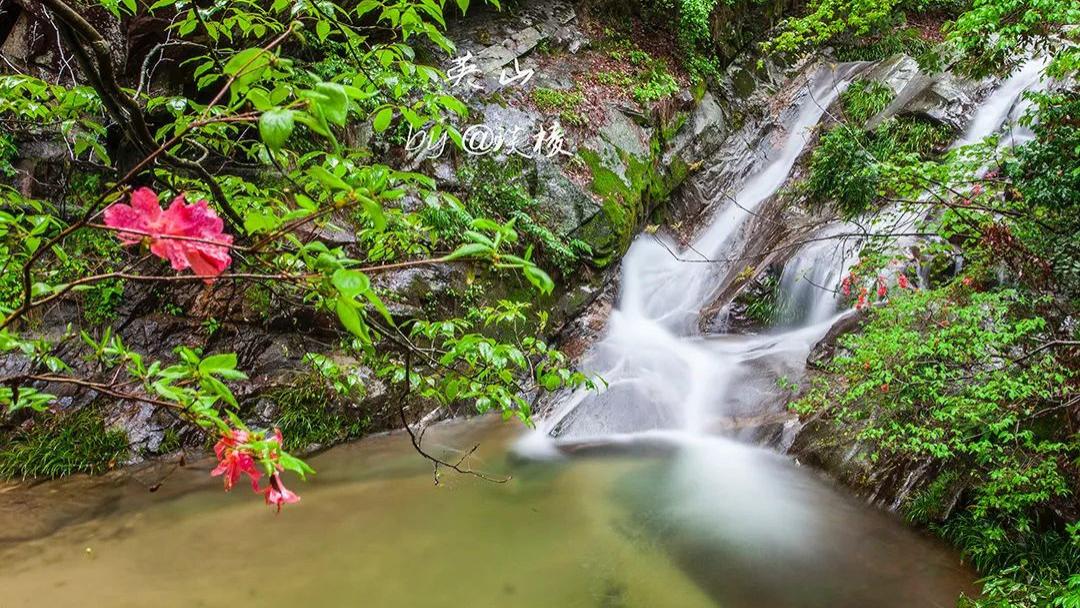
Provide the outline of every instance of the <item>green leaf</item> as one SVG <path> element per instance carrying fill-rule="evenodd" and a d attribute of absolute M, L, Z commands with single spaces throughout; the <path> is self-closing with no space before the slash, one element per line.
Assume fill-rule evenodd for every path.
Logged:
<path fill-rule="evenodd" d="M 374 0 L 364 0 L 358 4 L 355 10 L 356 17 L 360 17 L 381 5 L 380 1 Z"/>
<path fill-rule="evenodd" d="M 222 71 L 231 76 L 235 76 L 242 72 L 246 73 L 268 63 L 267 53 L 260 48 L 248 48 L 233 55 L 225 65 Z"/>
<path fill-rule="evenodd" d="M 531 265 L 527 265 L 522 268 L 524 274 L 527 280 L 543 294 L 550 294 L 554 288 L 554 282 L 547 273 L 538 267 Z"/>
<path fill-rule="evenodd" d="M 488 245 L 481 243 L 468 243 L 459 247 L 453 252 L 445 257 L 444 260 L 448 261 L 463 258 L 477 257 L 483 255 L 492 253 L 492 249 Z"/>
<path fill-rule="evenodd" d="M 441 95 L 438 99 L 443 106 L 463 117 L 468 113 L 467 106 L 455 97 L 448 95 Z"/>
<path fill-rule="evenodd" d="M 331 30 L 331 25 L 329 21 L 325 20 L 321 20 L 316 23 L 316 34 L 320 41 L 325 41 L 329 35 Z"/>
<path fill-rule="evenodd" d="M 362 293 L 372 305 L 380 314 L 383 318 L 391 327 L 395 326 L 392 316 L 386 306 L 374 291 L 374 290 L 369 289 Z"/>
<path fill-rule="evenodd" d="M 240 406 L 232 393 L 224 383 L 211 376 L 205 376 L 201 381 L 204 388 L 212 392 L 220 397 L 235 408 Z"/>
<path fill-rule="evenodd" d="M 259 130 L 264 143 L 272 150 L 276 151 L 281 149 L 294 129 L 294 118 L 292 110 L 284 109 L 275 109 L 263 113 L 259 121 Z"/>
<path fill-rule="evenodd" d="M 336 302 L 336 313 L 343 326 L 351 333 L 362 340 L 366 344 L 371 344 L 371 339 L 368 330 L 357 309 L 355 302 L 343 296 L 339 296 Z"/>
<path fill-rule="evenodd" d="M 359 199 L 365 213 L 372 222 L 373 226 L 377 231 L 381 231 L 385 229 L 387 224 L 384 212 L 382 206 L 377 202 L 365 196 L 360 196 Z"/>
<path fill-rule="evenodd" d="M 213 373 L 222 370 L 234 370 L 237 364 L 237 355 L 234 353 L 224 353 L 210 356 L 202 360 L 199 364 L 199 371 L 205 374 Z"/>
<path fill-rule="evenodd" d="M 308 173 L 311 175 L 325 186 L 332 189 L 346 191 L 351 191 L 352 187 L 340 178 L 333 174 L 323 167 L 317 165 L 308 169 Z"/>
<path fill-rule="evenodd" d="M 393 116 L 393 107 L 385 107 L 376 113 L 373 119 L 373 127 L 375 131 L 381 133 L 387 129 Z"/>
<path fill-rule="evenodd" d="M 347 119 L 349 102 L 348 97 L 342 85 L 337 83 L 327 82 L 319 82 L 314 89 L 324 97 L 316 101 L 326 119 L 330 122 L 340 125 L 344 125 Z"/>
<path fill-rule="evenodd" d="M 368 276 L 360 271 L 349 269 L 338 269 L 332 276 L 331 282 L 341 295 L 349 299 L 354 298 L 370 289 L 370 280 Z"/>

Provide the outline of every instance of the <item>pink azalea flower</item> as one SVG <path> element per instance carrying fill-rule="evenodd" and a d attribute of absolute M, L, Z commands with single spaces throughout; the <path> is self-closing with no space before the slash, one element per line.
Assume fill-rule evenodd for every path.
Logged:
<path fill-rule="evenodd" d="M 867 296 L 868 298 L 868 291 L 866 287 L 862 287 L 855 306 L 855 310 L 860 310 L 864 308 L 868 305 Z"/>
<path fill-rule="evenodd" d="M 118 231 L 118 237 L 125 246 L 148 240 L 152 254 L 169 261 L 173 269 L 179 271 L 190 268 L 198 275 L 213 276 L 221 274 L 231 263 L 229 248 L 233 241 L 232 235 L 223 233 L 224 223 L 204 200 L 191 204 L 186 203 L 183 195 L 177 196 L 164 212 L 156 194 L 148 188 L 139 188 L 131 194 L 130 205 L 115 204 L 107 208 L 104 214 L 105 224 Z"/>
<path fill-rule="evenodd" d="M 275 472 L 270 477 L 269 483 L 263 491 L 265 496 L 265 502 L 269 505 L 276 505 L 278 513 L 280 512 L 282 505 L 295 503 L 300 501 L 300 497 L 286 488 L 280 478 L 279 474 Z"/>
<path fill-rule="evenodd" d="M 215 445 L 214 450 L 219 462 L 218 466 L 211 472 L 212 476 L 223 476 L 225 491 L 231 490 L 242 474 L 247 474 L 251 481 L 253 491 L 259 492 L 259 481 L 261 475 L 251 454 L 239 447 L 248 441 L 249 436 L 247 432 L 240 430 L 231 430 L 226 432 Z"/>
<path fill-rule="evenodd" d="M 984 189 L 982 185 L 983 184 L 975 184 L 971 190 L 972 194 L 972 195 L 977 196 L 983 193 Z"/>
<path fill-rule="evenodd" d="M 846 297 L 851 296 L 851 290 L 852 284 L 854 280 L 854 276 L 851 272 L 843 279 L 841 288 L 842 294 Z"/>
<path fill-rule="evenodd" d="M 878 283 L 877 290 L 877 294 L 879 298 L 885 297 L 887 293 L 887 289 L 886 282 L 884 277 L 879 275 L 877 282 Z"/>
<path fill-rule="evenodd" d="M 900 274 L 898 277 L 898 284 L 901 289 L 909 289 L 910 285 L 909 281 L 906 275 Z"/>

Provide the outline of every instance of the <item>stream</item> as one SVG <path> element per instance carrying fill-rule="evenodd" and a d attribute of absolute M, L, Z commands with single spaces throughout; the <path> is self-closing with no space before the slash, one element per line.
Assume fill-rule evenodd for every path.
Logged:
<path fill-rule="evenodd" d="M 163 464 L 133 474 L 94 479 L 80 477 L 23 488 L 0 488 L 0 518 L 9 537 L 0 537 L 0 607 L 32 606 L 237 606 L 276 605 L 414 607 L 559 607 L 898 608 L 953 606 L 960 593 L 977 594 L 973 574 L 950 549 L 909 529 L 897 516 L 861 502 L 786 456 L 754 444 L 768 428 L 774 445 L 785 446 L 798 423 L 784 408 L 784 390 L 777 381 L 803 378 L 807 354 L 841 315 L 831 291 L 804 289 L 803 278 L 834 284 L 857 248 L 810 245 L 794 255 L 782 280 L 783 291 L 798 312 L 772 333 L 755 336 L 705 334 L 698 329 L 719 277 L 737 259 L 754 212 L 782 188 L 828 106 L 863 66 L 845 64 L 813 74 L 784 116 L 782 136 L 761 153 L 764 159 L 731 196 L 716 196 L 712 220 L 686 246 L 646 233 L 638 237 L 622 263 L 619 302 L 582 365 L 607 381 L 607 390 L 567 395 L 532 431 L 489 417 L 438 424 L 426 431 L 425 446 L 450 458 L 479 446 L 467 462 L 505 484 L 445 472 L 436 486 L 429 464 L 416 455 L 404 434 L 392 433 L 333 448 L 309 460 L 319 474 L 295 488 L 304 498 L 277 516 L 254 497 L 225 494 L 203 465 L 176 469 L 158 493 L 147 492 L 146 482 L 169 472 Z M 1026 69 L 982 103 L 964 140 L 996 132 L 1014 115 L 1022 92 L 1037 82 Z"/>

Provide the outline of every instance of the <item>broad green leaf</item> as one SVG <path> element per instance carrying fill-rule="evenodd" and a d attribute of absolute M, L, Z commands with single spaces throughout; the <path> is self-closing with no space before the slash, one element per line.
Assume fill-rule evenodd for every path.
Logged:
<path fill-rule="evenodd" d="M 468 243 L 459 247 L 453 252 L 444 258 L 447 261 L 463 258 L 468 258 L 477 257 L 485 254 L 489 254 L 493 251 L 488 245 L 481 243 Z"/>
<path fill-rule="evenodd" d="M 352 187 L 342 179 L 331 173 L 323 167 L 317 165 L 308 169 L 308 172 L 325 186 L 332 189 L 346 191 L 351 191 Z"/>
<path fill-rule="evenodd" d="M 370 280 L 367 275 L 357 270 L 349 269 L 338 269 L 332 276 L 331 282 L 338 291 L 344 296 L 351 299 L 369 290 L 370 290 Z"/>
<path fill-rule="evenodd" d="M 237 362 L 237 355 L 234 353 L 224 353 L 207 357 L 199 363 L 199 370 L 203 373 L 212 373 L 221 370 L 230 370 L 235 369 Z"/>
<path fill-rule="evenodd" d="M 324 116 L 329 122 L 340 125 L 344 125 L 347 119 L 349 102 L 348 97 L 342 85 L 337 83 L 327 82 L 321 82 L 316 85 L 315 89 L 324 99 L 316 100 Z"/>
<path fill-rule="evenodd" d="M 381 133 L 387 129 L 393 116 L 393 107 L 385 107 L 377 112 L 373 119 L 373 127 L 375 131 Z"/>
<path fill-rule="evenodd" d="M 274 109 L 263 113 L 259 121 L 259 130 L 264 143 L 272 150 L 277 151 L 281 149 L 294 129 L 294 122 L 293 111 L 288 109 Z"/>
<path fill-rule="evenodd" d="M 371 344 L 371 339 L 368 330 L 358 311 L 354 302 L 350 299 L 348 299 L 343 296 L 338 296 L 336 303 L 336 313 L 343 326 L 351 333 L 362 340 L 366 344 Z"/>

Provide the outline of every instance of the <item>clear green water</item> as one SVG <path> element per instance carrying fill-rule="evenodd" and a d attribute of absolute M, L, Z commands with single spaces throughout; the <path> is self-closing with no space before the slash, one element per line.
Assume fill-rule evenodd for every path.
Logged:
<path fill-rule="evenodd" d="M 430 466 L 418 457 L 402 435 L 383 436 L 336 448 L 311 459 L 319 473 L 311 482 L 294 484 L 304 500 L 276 516 L 256 496 L 238 490 L 226 495 L 201 465 L 175 471 L 155 494 L 145 489 L 163 473 L 158 469 L 106 480 L 75 479 L 35 486 L 0 489 L 0 606 L 159 607 L 183 606 L 586 607 L 730 606 L 735 608 L 949 606 L 972 579 L 953 554 L 914 534 L 888 516 L 846 498 L 816 478 L 763 451 L 729 445 L 536 463 L 507 456 L 507 445 L 520 430 L 512 425 L 481 420 L 432 428 L 425 439 L 427 446 L 465 449 L 481 444 L 469 462 L 475 468 L 514 476 L 504 485 L 448 473 L 434 486 Z"/>

